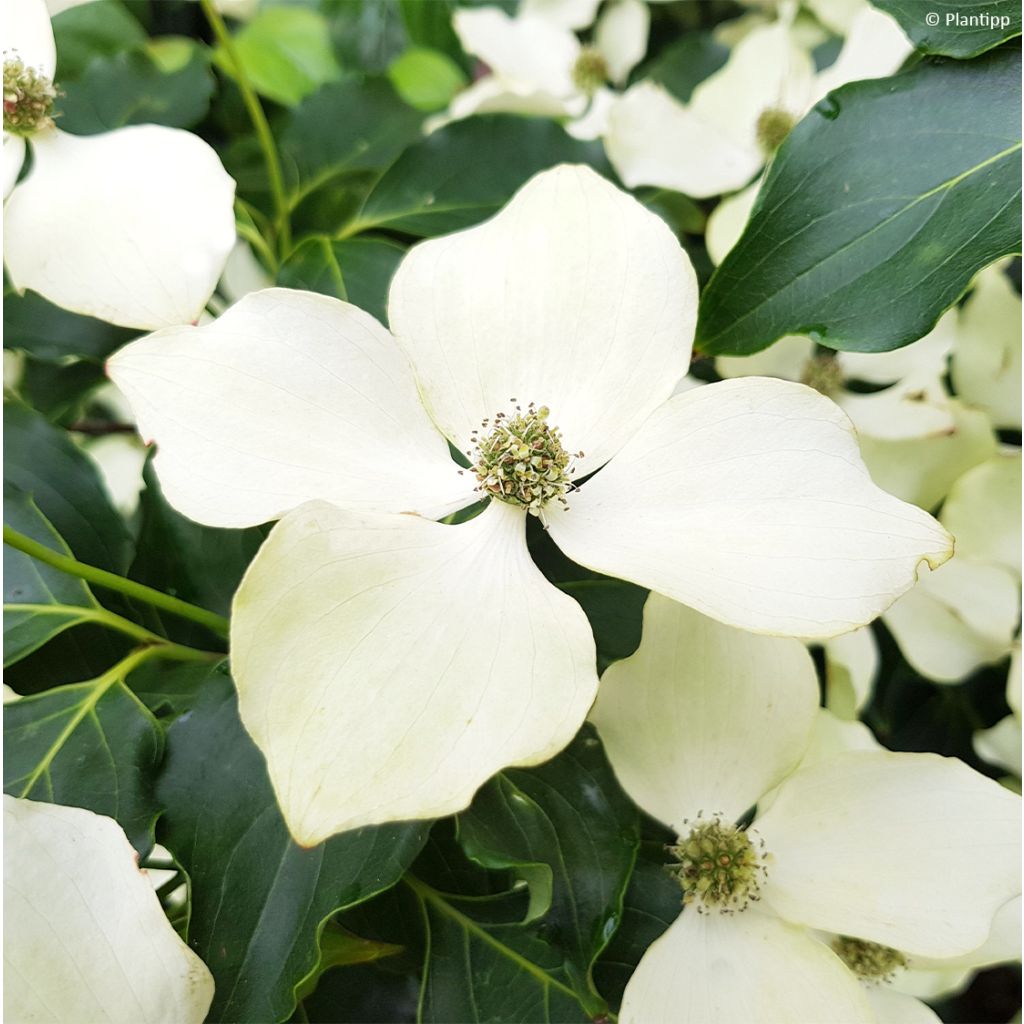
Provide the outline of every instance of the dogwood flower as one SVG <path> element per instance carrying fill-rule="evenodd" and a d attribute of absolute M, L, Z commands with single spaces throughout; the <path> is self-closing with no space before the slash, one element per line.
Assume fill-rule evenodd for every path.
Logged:
<path fill-rule="evenodd" d="M 592 715 L 620 784 L 639 805 L 678 833 L 668 869 L 679 881 L 682 913 L 644 955 L 626 988 L 619 1019 L 625 1024 L 670 1021 L 719 1024 L 808 1021 L 843 1024 L 890 1019 L 875 1010 L 860 978 L 885 979 L 911 956 L 944 957 L 970 952 L 985 942 L 998 909 L 1019 894 L 1020 798 L 953 758 L 862 749 L 822 757 L 798 768 L 818 718 L 816 677 L 810 658 L 797 641 L 746 634 L 652 593 L 644 610 L 643 638 L 637 653 L 606 670 Z M 758 804 L 750 825 L 737 824 Z M 831 943 L 819 941 L 818 932 L 830 933 Z"/>
<path fill-rule="evenodd" d="M 897 70 L 912 48 L 894 19 L 866 4 L 858 16 L 834 65 L 815 75 L 812 57 L 792 34 L 790 16 L 783 15 L 775 23 L 754 28 L 737 43 L 725 65 L 698 85 L 685 105 L 654 82 L 642 81 L 631 87 L 610 105 L 604 147 L 619 177 L 630 187 L 653 185 L 704 198 L 734 191 L 749 183 L 799 119 L 827 93 L 851 81 L 888 76 Z"/>
<path fill-rule="evenodd" d="M 1021 517 L 1021 453 L 1016 449 L 998 455 L 967 473 L 951 490 L 938 517 L 956 539 L 956 556 L 936 571 L 924 573 L 917 586 L 890 607 L 882 617 L 908 662 L 921 674 L 937 682 L 957 682 L 981 666 L 1001 660 L 1010 654 L 1020 621 L 1021 554 L 1019 532 Z"/>
<path fill-rule="evenodd" d="M 105 1024 L 200 1024 L 205 1018 L 215 991 L 209 970 L 176 933 L 164 913 L 145 871 L 139 870 L 136 854 L 117 822 L 87 810 L 4 796 L 4 1019 L 10 1021 L 73 1021 Z"/>
<path fill-rule="evenodd" d="M 832 402 L 803 385 L 765 379 L 728 380 L 669 397 L 689 363 L 697 301 L 696 275 L 676 238 L 660 219 L 586 167 L 563 166 L 535 175 L 490 222 L 414 246 L 399 266 L 388 297 L 392 335 L 364 311 L 326 296 L 278 289 L 249 294 L 210 326 L 167 329 L 127 346 L 110 361 L 109 372 L 132 404 L 142 436 L 157 441 L 156 469 L 167 499 L 189 517 L 213 525 L 237 528 L 284 516 L 262 547 L 237 592 L 232 619 L 232 665 L 245 724 L 264 754 L 285 817 L 298 841 L 309 844 L 344 829 L 382 821 L 445 815 L 465 807 L 480 784 L 503 766 L 539 763 L 560 750 L 577 731 L 596 693 L 594 641 L 582 609 L 540 575 L 524 543 L 527 515 L 538 515 L 564 553 L 581 565 L 661 591 L 727 621 L 758 631 L 826 636 L 870 621 L 912 584 L 920 561 L 938 565 L 950 555 L 950 539 L 931 517 L 877 490 L 859 461 L 850 422 Z M 485 498 L 481 514 L 456 526 L 433 521 Z M 449 441 L 472 465 L 462 470 L 449 456 Z"/>
<path fill-rule="evenodd" d="M 1022 772 L 1022 698 L 1021 675 L 1021 649 L 1019 641 L 1012 651 L 1006 690 L 1006 700 L 1011 712 L 988 729 L 978 731 L 974 736 L 973 745 L 978 756 L 990 763 L 1004 768 L 1020 778 Z"/>
<path fill-rule="evenodd" d="M 124 326 L 149 329 L 196 320 L 210 296 L 235 240 L 233 205 L 234 185 L 215 153 L 203 140 L 185 131 L 154 125 L 129 126 L 95 136 L 79 137 L 61 131 L 53 123 L 55 45 L 43 0 L 8 0 L 4 58 L 4 260 L 9 278 L 17 290 L 32 289 L 59 306 Z M 27 176 L 15 187 L 28 144 L 32 150 L 32 166 Z"/>
<path fill-rule="evenodd" d="M 445 120 L 451 121 L 486 112 L 508 112 L 572 118 L 569 130 L 580 138 L 595 138 L 601 133 L 612 97 L 607 83 L 621 84 L 646 51 L 649 22 L 648 6 L 640 0 L 609 0 L 596 23 L 592 45 L 583 46 L 572 29 L 586 26 L 587 5 L 526 4 L 513 18 L 497 7 L 457 8 L 452 25 L 465 51 L 479 58 L 490 71 L 453 99 Z M 589 4 L 589 17 L 592 21 L 596 4 Z"/>

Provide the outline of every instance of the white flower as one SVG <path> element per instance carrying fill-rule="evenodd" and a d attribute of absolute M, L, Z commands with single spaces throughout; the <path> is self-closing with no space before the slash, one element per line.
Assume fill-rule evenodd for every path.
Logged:
<path fill-rule="evenodd" d="M 649 15 L 643 0 L 613 0 L 605 6 L 595 28 L 593 45 L 584 47 L 572 30 L 590 22 L 579 22 L 588 12 L 592 21 L 594 5 L 535 2 L 526 4 L 514 18 L 497 7 L 458 8 L 452 23 L 464 49 L 484 62 L 490 72 L 454 98 L 447 115 L 447 121 L 487 112 L 509 112 L 573 118 L 568 130 L 579 138 L 596 138 L 603 130 L 612 95 L 605 83 L 621 84 L 646 51 Z"/>
<path fill-rule="evenodd" d="M 840 55 L 832 66 L 815 75 L 812 58 L 794 35 L 788 18 L 752 30 L 738 42 L 724 67 L 697 85 L 689 102 L 683 105 L 660 86 L 646 81 L 630 87 L 611 107 L 604 139 L 607 155 L 627 186 L 654 185 L 702 198 L 739 190 L 754 177 L 793 125 L 817 102 L 830 91 L 850 81 L 887 76 L 895 72 L 912 49 L 894 19 L 866 5 L 853 24 Z"/>
<path fill-rule="evenodd" d="M 928 335 L 902 348 L 888 352 L 870 353 L 821 351 L 810 337 L 795 335 L 783 337 L 768 348 L 748 356 L 718 357 L 715 361 L 716 370 L 725 378 L 761 375 L 801 381 L 827 394 L 846 412 L 861 435 L 889 441 L 948 434 L 954 429 L 955 421 L 943 380 L 955 335 L 957 311 L 948 312 Z M 850 389 L 850 382 L 857 382 L 877 388 L 869 394 Z"/>
<path fill-rule="evenodd" d="M 923 676 L 938 682 L 957 682 L 981 666 L 1009 656 L 1020 620 L 1020 587 L 1021 455 L 1019 449 L 1002 453 L 966 473 L 951 490 L 938 517 L 955 538 L 957 555 L 944 566 L 923 575 L 918 585 L 890 607 L 883 617 L 908 662 Z"/>
<path fill-rule="evenodd" d="M 992 764 L 1000 766 L 1020 777 L 1022 773 L 1022 703 L 1021 670 L 1021 647 L 1019 641 L 1012 650 L 1006 690 L 1006 700 L 1011 712 L 990 728 L 976 732 L 973 743 L 977 755 Z"/>
<path fill-rule="evenodd" d="M 954 389 L 963 401 L 988 413 L 993 425 L 1000 428 L 1021 430 L 1021 389 L 1022 367 L 1021 326 L 1021 298 L 1003 271 L 1000 263 L 981 271 L 975 280 L 971 293 L 959 311 L 956 343 L 953 348 L 951 376 Z"/>
<path fill-rule="evenodd" d="M 251 566 L 236 597 L 232 622 L 232 666 L 245 724 L 264 753 L 286 821 L 303 844 L 370 822 L 444 815 L 464 808 L 482 781 L 504 766 L 542 762 L 576 733 L 597 689 L 592 635 L 580 607 L 544 580 L 523 543 L 528 506 L 540 514 L 556 544 L 578 564 L 661 591 L 726 621 L 759 631 L 826 637 L 865 624 L 912 584 L 921 560 L 938 565 L 950 555 L 950 539 L 929 516 L 878 491 L 862 468 L 850 422 L 834 404 L 804 386 L 761 378 L 722 382 L 669 397 L 688 364 L 697 303 L 695 274 L 677 240 L 662 221 L 586 167 L 562 166 L 533 177 L 498 215 L 478 227 L 416 245 L 402 261 L 390 290 L 390 333 L 355 306 L 310 293 L 274 289 L 247 296 L 210 326 L 168 329 L 126 347 L 110 361 L 109 372 L 133 404 L 142 436 L 159 444 L 154 464 L 169 502 L 210 526 L 240 527 L 283 516 Z M 479 516 L 454 527 L 433 521 L 482 497 L 495 497 Z M 448 441 L 477 465 L 461 473 L 449 455 Z M 518 414 L 527 442 L 509 440 L 505 426 Z"/>
<path fill-rule="evenodd" d="M 1019 893 L 1020 798 L 956 760 L 929 754 L 897 754 L 878 749 L 824 750 L 797 768 L 820 720 L 816 675 L 807 653 L 793 640 L 746 635 L 652 593 L 645 608 L 643 639 L 636 654 L 605 671 L 593 716 L 618 779 L 634 801 L 679 834 L 671 853 L 685 909 L 664 935 L 648 949 L 627 986 L 620 1015 L 623 1024 L 678 1021 L 684 1024 L 730 1024 L 755 1019 L 762 1024 L 880 1021 L 854 971 L 884 979 L 906 956 L 938 958 L 965 954 L 985 942 L 997 910 Z M 832 948 L 815 937 L 815 931 L 846 937 Z M 758 804 L 749 827 L 734 825 Z"/>
<path fill-rule="evenodd" d="M 206 966 L 182 941 L 168 921 L 145 872 L 139 870 L 135 852 L 115 820 L 83 810 L 4 796 L 4 1018 L 13 1022 L 40 1021 L 88 1022 L 92 1024 L 201 1024 L 214 994 L 214 982 Z"/>
<path fill-rule="evenodd" d="M 130 126 L 87 138 L 70 135 L 53 126 L 46 107 L 56 63 L 52 31 L 43 0 L 8 0 L 4 56 L 5 68 L 4 177 L 4 259 L 11 282 L 18 291 L 29 288 L 61 307 L 121 325 L 148 329 L 195 321 L 210 296 L 235 238 L 233 206 L 234 183 L 209 145 L 186 131 L 153 125 Z M 14 188 L 28 143 L 32 146 L 32 167 L 27 177 Z M 7 93 L 19 97 L 8 110 Z"/>

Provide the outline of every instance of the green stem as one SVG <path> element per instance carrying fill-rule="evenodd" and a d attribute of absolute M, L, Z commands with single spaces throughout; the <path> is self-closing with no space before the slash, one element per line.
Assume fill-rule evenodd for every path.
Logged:
<path fill-rule="evenodd" d="M 224 617 L 139 583 L 59 553 L 3 524 L 4 543 L 58 570 L 141 601 L 180 617 L 194 621 L 222 637 L 226 637 L 228 633 L 228 621 Z"/>
<path fill-rule="evenodd" d="M 216 38 L 233 66 L 233 73 L 257 136 L 265 161 L 277 216 L 278 249 L 282 260 L 291 248 L 289 209 L 279 157 L 270 127 L 256 93 L 246 73 L 233 39 L 223 19 L 210 0 L 200 0 L 202 8 Z"/>

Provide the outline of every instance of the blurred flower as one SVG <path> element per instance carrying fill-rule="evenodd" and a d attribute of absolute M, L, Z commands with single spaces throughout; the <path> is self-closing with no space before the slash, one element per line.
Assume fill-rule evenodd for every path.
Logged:
<path fill-rule="evenodd" d="M 642 0 L 609 0 L 595 26 L 593 44 L 584 46 L 572 30 L 590 23 L 581 21 L 588 13 L 592 21 L 596 4 L 526 3 L 514 18 L 497 7 L 458 8 L 452 23 L 465 51 L 479 58 L 489 72 L 453 99 L 444 121 L 457 120 L 482 112 L 509 112 L 571 118 L 568 131 L 582 138 L 596 138 L 604 129 L 606 115 L 612 96 L 608 84 L 621 84 L 646 51 L 650 15 Z"/>
<path fill-rule="evenodd" d="M 52 32 L 43 0 L 8 0 L 5 49 L 4 178 L 4 259 L 11 282 L 18 291 L 29 288 L 64 308 L 124 326 L 148 329 L 195 321 L 205 306 L 234 241 L 234 182 L 224 170 L 215 152 L 201 139 L 185 131 L 154 125 L 129 126 L 86 138 L 68 134 L 54 127 L 49 108 L 55 95 L 52 85 L 56 59 Z M 33 161 L 28 175 L 15 187 L 28 143 Z"/>
<path fill-rule="evenodd" d="M 917 672 L 937 682 L 957 682 L 985 664 L 996 662 L 1010 655 L 1020 618 L 1020 586 L 1021 456 L 1019 450 L 1000 454 L 966 473 L 952 488 L 938 518 L 955 537 L 955 557 L 937 570 L 923 573 L 918 585 L 891 606 L 882 617 L 908 662 Z"/>
<path fill-rule="evenodd" d="M 1019 778 L 1022 773 L 1022 707 L 1021 684 L 1021 648 L 1018 640 L 1012 652 L 1006 690 L 1006 700 L 1011 712 L 990 728 L 974 733 L 974 748 L 979 757 L 991 764 L 1004 768 Z"/>
<path fill-rule="evenodd" d="M 282 290 L 252 293 L 210 326 L 164 330 L 126 347 L 109 362 L 109 373 L 132 402 L 142 436 L 159 444 L 154 463 L 167 499 L 183 513 L 209 525 L 243 527 L 285 515 L 254 559 L 237 595 L 232 620 L 232 664 L 243 720 L 264 753 L 286 820 L 300 841 L 313 844 L 336 831 L 385 820 L 436 817 L 464 808 L 484 780 L 506 765 L 540 763 L 575 735 L 596 690 L 593 640 L 583 611 L 539 574 L 524 543 L 527 512 L 538 515 L 563 552 L 581 565 L 672 595 L 712 615 L 758 631 L 828 637 L 866 623 L 913 584 L 921 560 L 937 565 L 950 555 L 949 539 L 930 517 L 876 489 L 858 459 L 855 437 L 843 413 L 814 390 L 786 382 L 753 378 L 702 386 L 670 398 L 689 361 L 697 304 L 696 279 L 689 260 L 664 222 L 586 167 L 561 166 L 533 177 L 498 215 L 480 226 L 418 244 L 405 256 L 392 283 L 388 315 L 395 337 L 357 307 L 320 295 Z M 491 497 L 482 514 L 456 527 L 430 521 Z M 449 442 L 473 464 L 461 472 L 449 456 Z"/>
<path fill-rule="evenodd" d="M 829 92 L 851 81 L 883 77 L 895 72 L 912 49 L 895 20 L 866 4 L 853 23 L 836 63 L 816 74 L 811 56 L 792 32 L 793 8 L 786 9 L 775 23 L 754 28 L 743 36 L 722 68 L 697 85 L 688 104 L 681 103 L 660 86 L 646 80 L 633 85 L 611 105 L 604 139 L 606 151 L 619 176 L 630 187 L 652 185 L 676 190 L 698 199 L 720 195 L 747 185 L 806 112 Z"/>
<path fill-rule="evenodd" d="M 985 943 L 999 908 L 1019 894 L 1020 798 L 956 760 L 931 754 L 890 753 L 863 739 L 860 725 L 831 721 L 818 709 L 817 678 L 808 654 L 793 640 L 747 635 L 652 593 L 644 610 L 643 638 L 637 653 L 606 670 L 592 715 L 620 784 L 639 805 L 678 833 L 668 870 L 679 879 L 683 912 L 645 953 L 624 992 L 621 1022 L 685 1020 L 724 1024 L 747 1020 L 755 1006 L 758 1021 L 889 1021 L 906 998 L 883 986 L 917 957 L 939 958 L 965 955 Z M 804 757 L 815 735 L 818 748 L 811 758 Z M 749 826 L 739 823 L 757 805 Z M 918 1019 L 931 1019 L 920 1003 Z"/>
<path fill-rule="evenodd" d="M 194 1024 L 204 1021 L 215 989 L 209 970 L 174 931 L 125 834 L 114 820 L 85 810 L 4 796 L 4 891 L 5 940 L 4 1017 L 11 1021 L 119 1021 L 146 1024 L 171 1020 Z"/>

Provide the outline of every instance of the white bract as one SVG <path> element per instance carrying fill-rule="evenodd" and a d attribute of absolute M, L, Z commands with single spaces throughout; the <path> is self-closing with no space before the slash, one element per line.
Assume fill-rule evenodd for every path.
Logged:
<path fill-rule="evenodd" d="M 661 86 L 645 80 L 631 87 L 611 105 L 604 140 L 606 151 L 619 176 L 628 186 L 653 185 L 704 198 L 734 191 L 749 183 L 799 119 L 827 93 L 851 81 L 888 76 L 895 72 L 913 49 L 894 20 L 865 4 L 851 27 L 843 49 L 834 64 L 816 75 L 811 57 L 792 31 L 791 18 L 784 16 L 773 24 L 758 26 L 743 36 L 722 68 L 697 85 L 688 103 L 681 103 Z"/>
<path fill-rule="evenodd" d="M 596 4 L 526 3 L 513 18 L 497 7 L 457 8 L 452 23 L 464 49 L 484 63 L 490 71 L 453 99 L 445 120 L 461 119 L 477 113 L 508 112 L 572 118 L 569 130 L 578 137 L 595 138 L 601 133 L 612 96 L 607 84 L 621 84 L 646 51 L 650 15 L 642 0 L 609 0 L 594 29 L 593 45 L 584 46 L 572 30 L 592 21 Z"/>
<path fill-rule="evenodd" d="M 24 800 L 4 795 L 4 1019 L 16 1024 L 32 1021 L 85 1022 L 92 1024 L 200 1024 L 205 1018 L 215 990 L 210 972 L 174 931 L 130 843 L 116 821 L 87 810 Z"/>
<path fill-rule="evenodd" d="M 1003 767 L 1020 778 L 1022 771 L 1022 716 L 1021 649 L 1019 641 L 1012 650 L 1006 690 L 1006 700 L 1011 712 L 991 727 L 975 734 L 973 744 L 977 755 L 990 763 Z"/>
<path fill-rule="evenodd" d="M 190 132 L 154 125 L 131 126 L 88 137 L 73 136 L 55 127 L 50 116 L 56 56 L 48 15 L 43 0 L 7 0 L 4 51 L 5 87 L 4 148 L 4 261 L 12 284 L 19 290 L 31 289 L 59 306 L 120 325 L 148 329 L 195 321 L 209 298 L 235 240 L 233 205 L 235 185 L 211 147 Z M 33 161 L 27 177 L 15 186 L 28 143 Z"/>
<path fill-rule="evenodd" d="M 854 723 L 822 722 L 814 665 L 795 640 L 757 636 L 728 627 L 653 593 L 645 606 L 643 638 L 636 654 L 606 670 L 592 715 L 620 784 L 639 805 L 678 833 L 669 868 L 680 883 L 683 912 L 646 952 L 626 988 L 619 1018 L 625 1024 L 670 1021 L 728 1024 L 755 1019 L 766 1024 L 888 1021 L 858 979 L 884 980 L 909 957 L 943 958 L 968 953 L 985 943 L 998 910 L 1020 892 L 1020 798 L 958 761 L 929 754 L 890 753 L 863 742 Z M 750 826 L 736 826 L 754 805 L 759 805 Z M 816 931 L 844 937 L 830 946 Z M 819 749 L 801 763 L 813 740 Z"/>
<path fill-rule="evenodd" d="M 390 333 L 357 307 L 321 295 L 277 289 L 248 295 L 210 326 L 168 329 L 129 345 L 111 360 L 108 371 L 132 403 L 142 436 L 158 443 L 154 465 L 168 500 L 188 516 L 213 526 L 241 527 L 284 516 L 254 560 L 237 594 L 232 619 L 232 664 L 243 721 L 263 752 L 286 820 L 298 840 L 310 845 L 339 830 L 395 819 L 436 817 L 462 809 L 483 781 L 504 766 L 540 763 L 560 750 L 578 730 L 596 691 L 594 640 L 581 607 L 542 577 L 524 544 L 528 510 L 540 516 L 558 547 L 580 565 L 663 592 L 718 618 L 757 631 L 827 637 L 865 624 L 911 586 L 922 560 L 937 566 L 950 555 L 950 539 L 932 518 L 875 488 L 859 459 L 853 428 L 835 404 L 803 385 L 765 379 L 730 380 L 669 397 L 688 365 L 697 307 L 696 275 L 665 223 L 586 167 L 562 166 L 536 176 L 488 223 L 415 246 L 401 262 L 390 291 Z M 479 516 L 456 526 L 433 521 L 483 498 L 493 499 Z M 461 471 L 449 455 L 449 442 L 475 465 Z"/>
<path fill-rule="evenodd" d="M 938 517 L 956 539 L 956 557 L 933 572 L 925 573 L 917 586 L 889 608 L 883 618 L 908 662 L 921 674 L 938 682 L 957 682 L 981 666 L 1007 657 L 1011 652 L 1020 621 L 1021 525 L 1021 453 L 1017 449 L 999 454 L 965 474 L 951 490 Z"/>

